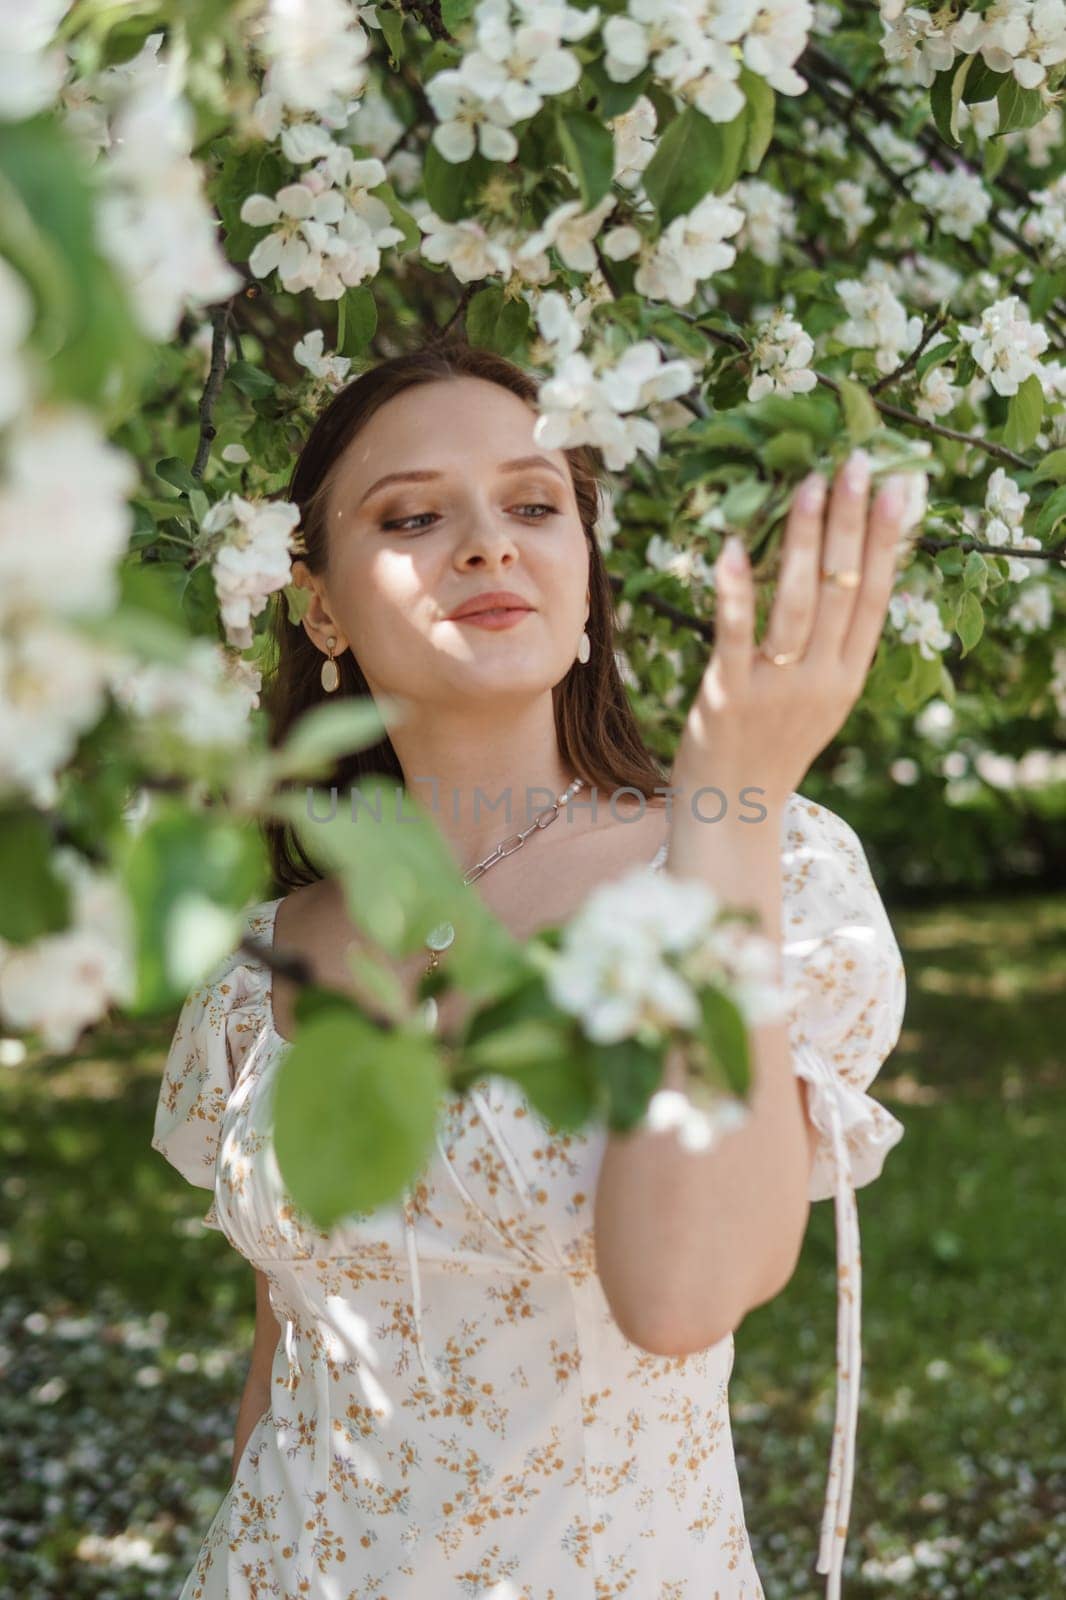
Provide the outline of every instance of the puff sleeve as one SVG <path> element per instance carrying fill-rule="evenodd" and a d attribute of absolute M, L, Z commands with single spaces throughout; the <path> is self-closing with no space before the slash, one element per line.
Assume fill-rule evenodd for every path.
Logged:
<path fill-rule="evenodd" d="M 228 1021 L 240 993 L 241 959 L 236 951 L 217 965 L 204 983 L 191 991 L 183 1003 L 164 1067 L 156 1108 L 150 1147 L 161 1153 L 192 1185 L 214 1191 L 221 1120 L 233 1087 L 234 1076 Z M 220 1229 L 213 1200 L 202 1220 L 207 1226 Z"/>
<path fill-rule="evenodd" d="M 903 1137 L 903 1125 L 866 1091 L 901 1033 L 906 995 L 905 975 L 899 948 L 860 841 L 851 826 L 828 808 L 793 794 L 783 819 L 783 912 L 782 973 L 790 992 L 788 1030 L 795 1072 L 807 1082 L 809 1115 L 818 1135 L 810 1188 L 810 1200 L 834 1198 L 837 1253 L 837 1308 L 836 1407 L 817 1570 L 827 1576 L 827 1600 L 838 1600 L 851 1500 L 861 1372 L 861 1257 L 855 1189 L 879 1177 L 887 1153 Z"/>

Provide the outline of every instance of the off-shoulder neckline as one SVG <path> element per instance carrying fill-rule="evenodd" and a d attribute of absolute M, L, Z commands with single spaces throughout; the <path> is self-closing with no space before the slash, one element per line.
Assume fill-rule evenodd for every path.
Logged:
<path fill-rule="evenodd" d="M 275 1023 L 273 1003 L 273 970 L 264 962 L 258 962 L 264 974 L 261 1001 L 264 1018 L 264 1032 L 276 1046 L 287 1047 L 295 1042 L 281 1034 Z M 266 918 L 268 937 L 266 947 L 273 953 L 275 938 L 276 912 L 285 896 L 280 896 L 271 900 L 262 902 L 251 908 L 247 914 L 248 922 L 254 917 Z M 663 865 L 669 842 L 664 842 L 658 849 L 649 864 L 655 871 Z"/>

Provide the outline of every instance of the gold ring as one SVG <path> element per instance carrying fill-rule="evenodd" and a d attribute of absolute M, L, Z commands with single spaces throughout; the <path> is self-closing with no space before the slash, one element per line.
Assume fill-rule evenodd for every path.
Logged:
<path fill-rule="evenodd" d="M 854 589 L 860 584 L 862 575 L 860 569 L 831 569 L 821 568 L 821 579 L 831 582 L 844 589 Z"/>
<path fill-rule="evenodd" d="M 775 653 L 768 652 L 764 643 L 759 646 L 761 652 L 773 665 L 781 667 L 792 665 L 802 658 L 803 652 L 799 651 Z"/>

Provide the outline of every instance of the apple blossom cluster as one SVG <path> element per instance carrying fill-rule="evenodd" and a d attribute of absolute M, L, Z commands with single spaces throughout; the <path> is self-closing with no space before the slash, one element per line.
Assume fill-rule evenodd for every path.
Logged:
<path fill-rule="evenodd" d="M 951 644 L 951 635 L 944 626 L 935 600 L 904 589 L 891 596 L 889 604 L 889 619 L 899 631 L 902 642 L 917 645 L 923 658 L 931 660 Z"/>
<path fill-rule="evenodd" d="M 589 444 L 599 448 L 609 469 L 617 471 L 633 460 L 639 450 L 654 458 L 660 447 L 659 429 L 650 417 L 636 414 L 638 410 L 687 392 L 694 382 L 691 366 L 682 359 L 664 361 L 658 345 L 646 339 L 629 346 L 616 361 L 605 347 L 591 356 L 581 353 L 582 327 L 559 291 L 550 291 L 541 296 L 535 310 L 538 327 L 556 362 L 552 375 L 540 386 L 534 440 L 547 450 Z"/>
<path fill-rule="evenodd" d="M 790 312 L 775 308 L 768 320 L 757 326 L 751 344 L 754 375 L 747 391 L 748 401 L 756 401 L 768 394 L 807 393 L 816 386 L 817 378 L 809 366 L 814 350 L 814 342 Z"/>
<path fill-rule="evenodd" d="M 264 610 L 269 596 L 292 582 L 291 557 L 303 547 L 298 534 L 293 537 L 300 520 L 299 508 L 288 500 L 251 501 L 238 494 L 229 492 L 212 505 L 201 522 L 201 535 L 211 551 L 211 571 L 228 644 L 239 650 L 251 647 L 253 640 L 252 620 Z"/>
<path fill-rule="evenodd" d="M 793 67 L 806 45 L 815 15 L 809 0 L 715 0 L 705 5 L 687 5 L 675 0 L 628 0 L 625 13 L 609 17 L 602 27 L 605 72 L 615 82 L 630 82 L 651 63 L 657 78 L 714 122 L 729 122 L 741 112 L 746 101 L 738 83 L 742 64 L 782 95 L 799 95 L 808 84 Z"/>
<path fill-rule="evenodd" d="M 58 846 L 51 859 L 57 874 L 70 890 L 71 910 L 68 927 L 19 946 L 0 939 L 0 1014 L 12 1031 L 38 1031 L 46 1049 L 62 1053 L 73 1048 L 84 1028 L 100 1019 L 111 1005 L 128 1006 L 136 994 L 135 939 L 130 905 L 115 879 L 90 867 L 82 855 L 66 846 Z"/>
<path fill-rule="evenodd" d="M 988 478 L 984 503 L 985 517 L 979 534 L 983 541 L 997 546 L 1036 550 L 1042 548 L 1038 538 L 1023 533 L 1023 518 L 1031 496 L 1019 488 L 1002 467 L 997 467 Z M 1023 560 L 1005 555 L 1009 579 L 1017 584 L 1045 571 L 1048 562 L 1040 560 Z M 972 515 L 971 508 L 964 508 L 964 523 Z"/>
<path fill-rule="evenodd" d="M 138 480 L 133 461 L 105 439 L 93 414 L 72 406 L 44 408 L 35 402 L 39 373 L 21 355 L 33 319 L 32 299 L 21 277 L 0 257 L 0 323 L 4 347 L 0 353 L 0 426 L 6 426 L 4 474 L 0 481 L 0 793 L 19 790 L 45 806 L 53 799 L 56 773 L 72 757 L 78 737 L 102 715 L 113 654 L 76 625 L 79 619 L 99 617 L 113 608 L 119 594 L 115 566 L 128 544 L 133 522 L 127 501 Z"/>
<path fill-rule="evenodd" d="M 546 986 L 555 1005 L 578 1018 L 586 1037 L 601 1045 L 633 1038 L 649 1044 L 669 1043 L 677 1031 L 697 1029 L 701 1018 L 700 992 L 709 985 L 732 999 L 747 1024 L 752 1026 L 786 1017 L 790 995 L 778 976 L 775 945 L 724 908 L 704 880 L 677 877 L 642 866 L 592 892 L 567 926 L 547 971 Z M 705 1149 L 726 1129 L 747 1120 L 747 1106 L 727 1092 L 693 1086 L 688 1095 L 649 1102 L 648 1116 L 653 1127 L 679 1126 L 686 1149 Z"/>
<path fill-rule="evenodd" d="M 904 0 L 880 0 L 880 15 L 883 26 L 882 49 L 899 82 L 930 88 L 937 73 L 949 70 L 960 57 L 979 55 L 991 72 L 1011 74 L 1022 89 L 1037 90 L 1046 86 L 1048 69 L 1066 60 L 1066 3 L 1062 0 L 996 0 L 985 9 L 941 7 L 933 12 Z"/>
<path fill-rule="evenodd" d="M 1031 321 L 1026 304 L 1013 293 L 985 308 L 976 324 L 959 324 L 959 337 L 970 345 L 976 364 L 987 376 L 996 393 L 1006 396 L 1014 395 L 1030 375 L 1043 376 L 1040 357 L 1049 345 L 1049 336 L 1042 323 Z"/>
<path fill-rule="evenodd" d="M 184 95 L 184 64 L 180 56 L 162 54 L 163 33 L 149 35 L 136 58 L 98 73 L 90 91 L 84 83 L 78 95 L 64 95 L 65 124 L 100 171 L 101 192 L 94 209 L 96 244 L 121 276 L 140 327 L 152 341 L 172 339 L 185 310 L 205 307 L 236 292 L 244 281 L 226 259 L 218 237 L 217 224 L 204 193 L 203 166 L 191 155 L 195 141 L 194 114 Z"/>
<path fill-rule="evenodd" d="M 888 373 L 919 343 L 923 320 L 917 315 L 910 315 L 887 281 L 868 272 L 865 279 L 843 279 L 836 283 L 835 290 L 848 312 L 848 318 L 834 329 L 835 338 L 844 345 L 857 349 L 872 349 L 879 372 Z"/>
<path fill-rule="evenodd" d="M 309 288 L 319 300 L 339 300 L 349 288 L 357 286 L 380 272 L 382 249 L 403 240 L 403 232 L 394 225 L 388 205 L 369 191 L 386 182 L 385 165 L 377 158 L 357 159 L 349 148 L 335 144 L 299 181 L 282 186 L 273 197 L 255 192 L 243 200 L 240 219 L 254 227 L 266 227 L 272 230 L 254 246 L 248 262 L 252 274 L 263 279 L 276 269 L 284 288 L 293 292 Z"/>
<path fill-rule="evenodd" d="M 558 0 L 479 0 L 472 11 L 476 47 L 464 55 L 459 66 L 438 72 L 426 82 L 426 96 L 438 121 L 431 139 L 444 159 L 455 164 L 469 160 L 476 150 L 489 159 L 512 161 L 519 147 L 511 128 L 535 115 L 548 96 L 562 93 L 576 86 L 582 71 L 580 60 L 565 44 L 585 38 L 599 23 L 599 8 L 580 9 Z"/>
<path fill-rule="evenodd" d="M 69 6 L 69 0 L 35 0 L 35 4 L 22 6 L 6 5 L 0 15 L 0 121 L 18 121 L 44 110 L 55 102 L 68 70 L 68 63 L 63 47 L 54 42 L 57 29 Z"/>

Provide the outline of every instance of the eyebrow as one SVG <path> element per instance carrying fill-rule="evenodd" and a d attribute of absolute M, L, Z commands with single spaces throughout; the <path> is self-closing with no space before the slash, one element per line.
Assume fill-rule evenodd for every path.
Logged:
<path fill-rule="evenodd" d="M 365 492 L 357 504 L 356 510 L 372 495 L 388 485 L 399 482 L 423 482 L 437 479 L 444 475 L 439 470 L 427 469 L 413 469 L 408 471 L 386 474 L 374 482 Z M 558 467 L 545 456 L 534 454 L 510 460 L 501 464 L 497 470 L 502 473 L 521 470 L 536 466 L 545 467 L 565 482 L 564 476 Z"/>

